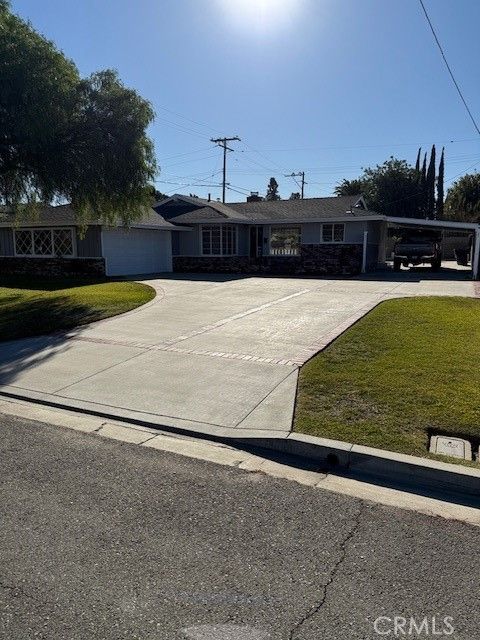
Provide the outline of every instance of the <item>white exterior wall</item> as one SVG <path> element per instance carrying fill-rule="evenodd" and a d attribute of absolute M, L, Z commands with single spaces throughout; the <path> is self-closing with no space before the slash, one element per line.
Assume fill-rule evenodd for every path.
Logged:
<path fill-rule="evenodd" d="M 147 229 L 124 229 L 114 228 L 112 229 L 102 229 L 102 249 L 106 264 L 106 275 L 114 276 L 137 275 L 172 271 L 172 259 L 171 236 L 170 231 Z"/>

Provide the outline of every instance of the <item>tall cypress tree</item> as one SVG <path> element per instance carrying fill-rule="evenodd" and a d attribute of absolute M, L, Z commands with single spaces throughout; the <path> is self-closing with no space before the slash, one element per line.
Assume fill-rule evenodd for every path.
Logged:
<path fill-rule="evenodd" d="M 421 146 L 418 150 L 415 166 L 416 179 L 417 185 L 417 189 L 418 193 L 415 199 L 415 206 L 414 217 L 422 217 L 422 196 L 421 173 L 420 167 L 421 157 Z"/>
<path fill-rule="evenodd" d="M 433 145 L 426 177 L 426 200 L 427 198 L 426 207 L 426 219 L 433 219 L 435 215 L 435 186 L 436 164 L 436 156 L 435 145 Z"/>
<path fill-rule="evenodd" d="M 415 167 L 416 172 L 420 172 L 420 168 L 421 150 L 421 146 L 418 151 L 417 156 Z"/>
<path fill-rule="evenodd" d="M 437 183 L 437 194 L 436 213 L 436 217 L 440 219 L 443 218 L 444 210 L 444 148 L 442 148 L 442 151 L 439 165 Z"/>
<path fill-rule="evenodd" d="M 427 217 L 427 193 L 426 189 L 427 163 L 427 154 L 425 151 L 422 168 L 420 175 L 419 185 L 420 199 L 420 203 L 419 208 L 421 217 Z"/>

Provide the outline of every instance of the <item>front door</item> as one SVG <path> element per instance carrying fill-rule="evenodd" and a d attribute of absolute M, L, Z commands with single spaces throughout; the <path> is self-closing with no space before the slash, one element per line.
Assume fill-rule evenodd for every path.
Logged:
<path fill-rule="evenodd" d="M 250 226 L 250 257 L 253 258 L 259 257 L 263 255 L 263 226 Z"/>

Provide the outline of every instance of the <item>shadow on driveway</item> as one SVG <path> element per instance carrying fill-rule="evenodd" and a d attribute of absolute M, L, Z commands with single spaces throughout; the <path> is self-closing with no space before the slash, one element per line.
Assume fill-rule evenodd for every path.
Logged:
<path fill-rule="evenodd" d="M 67 335 L 66 333 L 47 336 L 32 337 L 18 340 L 0 343 L 0 385 L 14 385 L 16 380 L 26 371 L 40 366 L 44 364 L 53 357 L 66 352 L 72 345 L 68 337 L 75 335 L 72 331 Z"/>

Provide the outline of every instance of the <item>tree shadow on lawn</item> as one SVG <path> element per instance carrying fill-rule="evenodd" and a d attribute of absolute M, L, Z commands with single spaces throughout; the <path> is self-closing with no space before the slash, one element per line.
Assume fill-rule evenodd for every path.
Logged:
<path fill-rule="evenodd" d="M 64 331 L 102 318 L 98 310 L 94 307 L 74 301 L 68 296 L 60 296 L 43 298 L 34 297 L 18 302 L 14 300 L 0 307 L 0 346 L 2 341 L 11 340 L 47 334 L 58 331 Z"/>
<path fill-rule="evenodd" d="M 110 279 L 103 277 L 81 277 L 59 278 L 48 278 L 32 276 L 12 276 L 4 275 L 0 277 L 0 288 L 4 288 L 21 289 L 37 291 L 53 291 L 107 283 Z"/>

